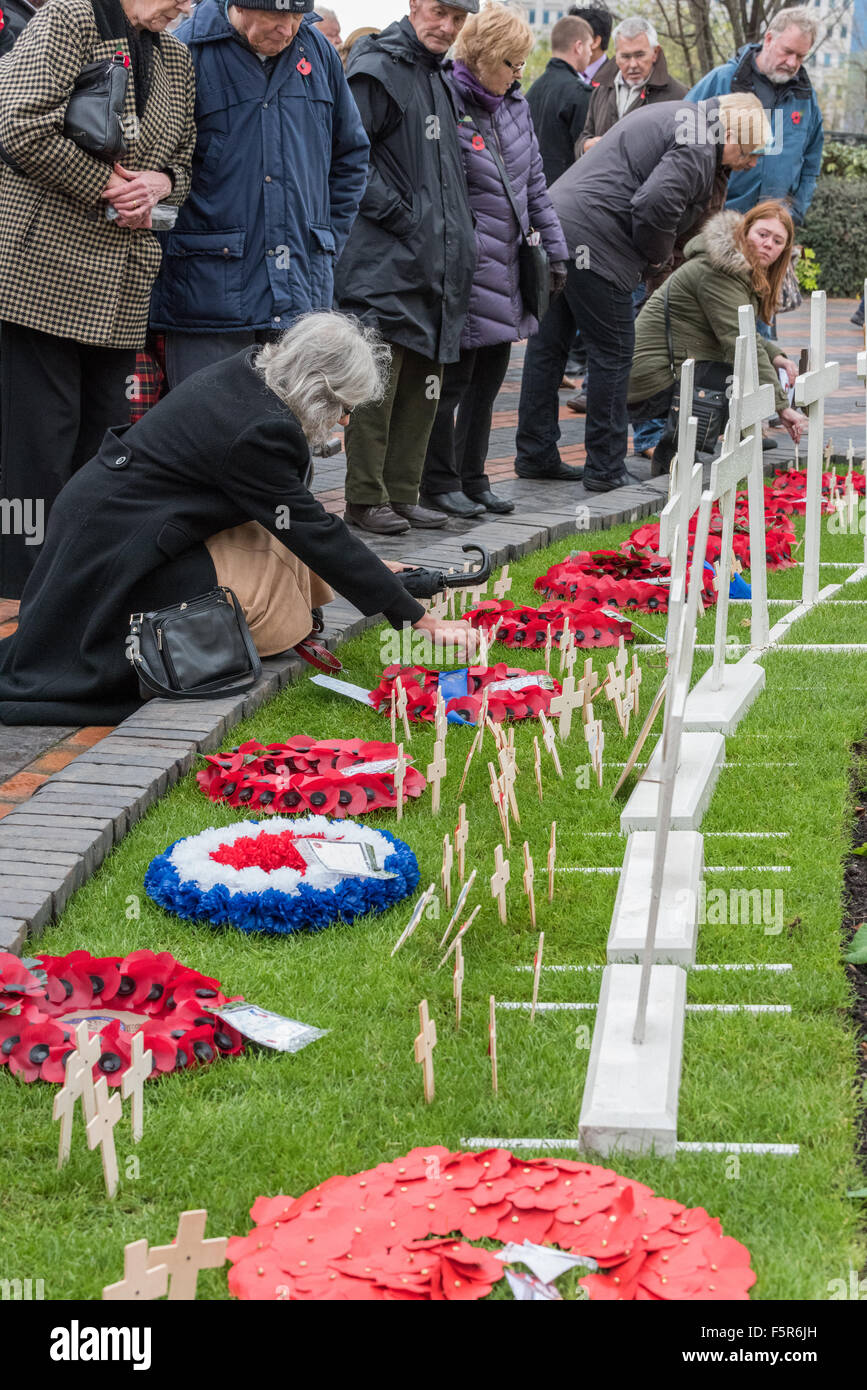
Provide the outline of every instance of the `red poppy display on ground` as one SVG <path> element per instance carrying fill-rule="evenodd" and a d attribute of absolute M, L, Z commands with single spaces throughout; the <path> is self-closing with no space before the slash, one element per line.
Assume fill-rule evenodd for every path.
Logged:
<path fill-rule="evenodd" d="M 432 1145 L 352 1176 L 335 1175 L 296 1199 L 284 1195 L 257 1198 L 250 1212 L 256 1225 L 246 1236 L 229 1239 L 229 1291 L 241 1300 L 417 1300 L 469 1301 L 485 1297 L 503 1274 L 503 1265 L 490 1251 L 467 1244 L 479 1239 L 550 1244 L 596 1260 L 601 1270 L 580 1280 L 594 1300 L 746 1300 L 755 1279 L 746 1247 L 722 1233 L 720 1222 L 707 1212 L 656 1196 L 651 1188 L 589 1163 L 550 1158 L 524 1159 L 502 1148 L 467 1154 Z"/>
<path fill-rule="evenodd" d="M 205 756 L 208 767 L 197 774 L 198 787 L 212 800 L 275 814 L 321 814 L 339 818 L 396 806 L 393 770 L 377 768 L 398 758 L 396 743 L 350 739 L 317 740 L 302 734 L 283 743 L 264 745 L 251 740 L 230 751 Z M 420 796 L 427 783 L 423 773 L 411 765 L 406 768 L 403 799 Z"/>
<path fill-rule="evenodd" d="M 483 689 L 489 688 L 488 711 L 492 720 L 500 724 L 508 719 L 519 720 L 548 712 L 552 698 L 561 692 L 561 685 L 543 671 L 532 672 L 499 663 L 486 667 L 470 667 L 467 671 L 467 693 L 446 700 L 446 712 L 465 722 L 475 723 L 480 712 Z M 432 722 L 435 716 L 439 671 L 421 666 L 402 667 L 397 663 L 385 668 L 379 684 L 369 695 L 374 708 L 384 713 L 390 712 L 391 693 L 399 676 L 407 697 L 407 712 L 409 720 Z M 538 677 L 540 684 L 527 683 L 532 676 Z M 516 688 L 509 688 L 506 682 L 521 682 Z"/>
<path fill-rule="evenodd" d="M 579 602 L 547 602 L 536 608 L 524 605 L 516 607 L 510 600 L 484 601 L 461 616 L 475 627 L 488 629 L 496 640 L 512 648 L 545 648 L 550 630 L 553 645 L 558 645 L 563 634 L 565 618 L 569 617 L 569 630 L 577 647 L 588 648 L 617 646 L 621 637 L 630 641 L 634 634 L 628 621 L 606 616 L 600 612 L 599 604 L 586 600 L 583 590 Z M 627 582 L 621 586 L 624 603 L 626 599 L 625 591 L 635 587 Z"/>
<path fill-rule="evenodd" d="M 104 1048 L 94 1068 L 95 1077 L 104 1076 L 110 1086 L 118 1085 L 130 1061 L 132 1033 L 139 1031 L 154 1056 L 153 1074 L 213 1062 L 217 1056 L 242 1052 L 242 1036 L 207 1009 L 230 1002 L 219 982 L 181 964 L 168 952 L 135 951 L 124 957 L 95 958 L 82 949 L 63 956 L 38 956 L 40 975 L 26 968 L 16 956 L 0 952 L 0 1062 L 25 1081 L 63 1082 L 66 1059 L 74 1049 L 74 1028 L 81 1017 L 89 1019 L 90 1032 L 98 1031 Z"/>

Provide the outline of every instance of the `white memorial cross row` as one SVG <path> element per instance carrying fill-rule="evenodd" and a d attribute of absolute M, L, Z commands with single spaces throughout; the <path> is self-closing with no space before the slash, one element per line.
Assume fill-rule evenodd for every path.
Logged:
<path fill-rule="evenodd" d="M 795 380 L 794 399 L 797 406 L 806 408 L 809 422 L 808 434 L 803 591 L 803 603 L 814 604 L 818 598 L 821 500 L 821 483 L 823 467 L 824 398 L 839 386 L 839 363 L 826 361 L 826 297 L 824 291 L 814 291 L 811 297 L 811 312 L 809 368 Z"/>

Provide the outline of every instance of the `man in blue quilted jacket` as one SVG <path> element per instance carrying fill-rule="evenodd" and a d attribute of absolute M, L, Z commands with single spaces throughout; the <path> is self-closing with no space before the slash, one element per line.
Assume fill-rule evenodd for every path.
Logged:
<path fill-rule="evenodd" d="M 332 308 L 334 267 L 354 222 L 366 181 L 369 143 L 334 46 L 314 26 L 313 0 L 237 0 L 227 6 L 220 0 L 203 0 L 175 33 L 190 49 L 196 76 L 196 143 L 191 190 L 173 230 L 165 235 L 162 266 L 152 302 L 151 327 L 166 333 L 166 369 L 170 386 L 253 343 L 273 340 L 302 312 Z"/>

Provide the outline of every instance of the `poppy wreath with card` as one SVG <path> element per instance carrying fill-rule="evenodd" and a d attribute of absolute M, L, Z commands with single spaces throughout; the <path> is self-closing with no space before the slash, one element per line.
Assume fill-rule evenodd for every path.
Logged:
<path fill-rule="evenodd" d="M 99 1032 L 103 1050 L 94 1067 L 94 1077 L 104 1076 L 110 1086 L 117 1086 L 130 1063 L 132 1034 L 140 1030 L 145 1048 L 153 1053 L 152 1076 L 205 1064 L 243 1050 L 242 1035 L 208 1011 L 229 1002 L 218 981 L 180 963 L 169 952 L 135 951 L 125 956 L 95 957 L 82 949 L 63 956 L 41 955 L 26 963 L 13 955 L 0 952 L 0 1063 L 25 1082 L 39 1080 L 62 1083 L 67 1058 L 75 1049 L 74 1029 L 80 1021 L 87 1021 L 90 1033 Z"/>
<path fill-rule="evenodd" d="M 488 714 L 494 722 L 501 723 L 507 720 L 520 720 L 548 712 L 552 698 L 562 692 L 559 683 L 543 671 L 532 672 L 498 663 L 487 667 L 470 667 L 467 671 L 467 692 L 447 700 L 445 706 L 447 715 L 454 716 L 455 722 L 475 723 L 480 713 L 483 691 L 488 687 Z M 397 663 L 384 668 L 382 679 L 370 695 L 374 708 L 386 714 L 390 712 L 391 694 L 398 676 L 407 698 L 407 716 L 412 721 L 434 721 L 440 672 L 420 666 L 402 667 Z M 520 688 L 507 688 L 506 681 L 522 681 Z M 538 684 L 530 681 L 530 677 L 538 677 Z"/>
<path fill-rule="evenodd" d="M 150 862 L 143 881 L 147 894 L 161 907 L 184 919 L 203 920 L 249 932 L 284 935 L 303 930 L 318 931 L 338 921 L 349 922 L 366 913 L 384 911 L 410 894 L 418 884 L 420 870 L 409 846 L 389 833 L 347 820 L 332 821 L 320 815 L 290 821 L 276 817 L 266 822 L 251 820 L 207 830 L 179 840 Z"/>
<path fill-rule="evenodd" d="M 318 740 L 301 734 L 283 743 L 264 745 L 250 740 L 237 748 L 204 757 L 208 767 L 197 774 L 198 786 L 212 801 L 273 814 L 321 814 L 338 818 L 397 806 L 393 766 L 399 753 L 396 743 L 338 739 Z M 408 764 L 403 783 L 403 800 L 420 796 L 427 783 L 422 772 Z"/>
<path fill-rule="evenodd" d="M 650 613 L 667 611 L 668 594 L 666 586 L 639 580 L 627 579 L 619 580 L 607 575 L 592 575 L 581 566 L 567 560 L 551 566 L 547 572 L 535 580 L 534 588 L 542 594 L 545 600 L 599 607 L 611 607 L 623 611 Z"/>
<path fill-rule="evenodd" d="M 551 1158 L 525 1159 L 499 1147 L 477 1152 L 451 1152 L 443 1146 L 429 1146 L 351 1176 L 335 1175 L 297 1198 L 284 1195 L 257 1198 L 250 1212 L 256 1225 L 247 1235 L 228 1240 L 229 1292 L 242 1300 L 390 1301 L 475 1301 L 488 1295 L 505 1270 L 493 1251 L 469 1244 L 474 1240 L 553 1245 L 582 1257 L 595 1270 L 579 1280 L 592 1300 L 745 1300 L 756 1279 L 747 1248 L 722 1232 L 721 1223 L 705 1211 L 657 1196 L 651 1188 L 595 1164 Z"/>
<path fill-rule="evenodd" d="M 511 648 L 545 648 L 550 633 L 552 644 L 557 647 L 563 634 L 565 619 L 569 618 L 569 632 L 578 648 L 616 647 L 621 636 L 626 640 L 632 640 L 634 634 L 628 620 L 604 615 L 596 605 L 582 598 L 577 602 L 550 602 L 542 604 L 538 609 L 530 606 L 516 606 L 509 600 L 483 601 L 462 616 L 474 626 L 488 630 L 496 640 Z"/>

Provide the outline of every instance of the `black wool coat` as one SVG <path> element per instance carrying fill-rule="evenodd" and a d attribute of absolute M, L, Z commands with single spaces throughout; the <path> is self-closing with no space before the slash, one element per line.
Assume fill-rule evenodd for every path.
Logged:
<path fill-rule="evenodd" d="M 106 724 L 118 722 L 141 704 L 137 683 L 124 651 L 131 613 L 191 599 L 214 585 L 217 576 L 203 541 L 218 532 L 254 519 L 367 616 L 382 612 L 395 626 L 420 620 L 425 610 L 341 519 L 327 512 L 303 484 L 310 451 L 298 420 L 269 389 L 251 364 L 256 348 L 249 348 L 187 379 L 133 425 L 109 430 L 98 455 L 75 474 L 52 509 L 42 550 L 22 596 L 18 632 L 0 644 L 0 722 L 8 724 Z"/>
<path fill-rule="evenodd" d="M 335 268 L 335 295 L 341 309 L 377 328 L 384 338 L 440 363 L 456 362 L 476 263 L 476 243 L 458 137 L 456 107 L 441 72 L 443 59 L 426 50 L 406 17 L 358 44 L 349 57 L 347 77 L 371 145 L 367 185 L 347 243 Z"/>
<path fill-rule="evenodd" d="M 546 183 L 550 187 L 575 161 L 575 145 L 584 128 L 593 88 L 563 59 L 555 56 L 550 59 L 544 72 L 533 82 L 526 94 L 543 162 Z"/>

